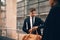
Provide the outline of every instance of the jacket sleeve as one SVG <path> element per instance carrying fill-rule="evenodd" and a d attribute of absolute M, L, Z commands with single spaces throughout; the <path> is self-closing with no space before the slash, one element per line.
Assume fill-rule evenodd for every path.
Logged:
<path fill-rule="evenodd" d="M 26 27 L 26 18 L 24 21 L 23 28 L 22 28 L 24 32 L 29 33 L 27 28 Z"/>
<path fill-rule="evenodd" d="M 44 21 L 39 18 L 39 20 L 40 24 L 38 28 L 44 28 Z"/>

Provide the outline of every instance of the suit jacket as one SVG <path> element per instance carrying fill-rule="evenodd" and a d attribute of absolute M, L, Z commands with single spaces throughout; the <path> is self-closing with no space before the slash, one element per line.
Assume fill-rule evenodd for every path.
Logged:
<path fill-rule="evenodd" d="M 52 7 L 47 18 L 45 22 L 45 27 L 42 40 L 60 40 L 60 4 L 56 4 L 56 5 Z"/>
<path fill-rule="evenodd" d="M 29 17 L 24 20 L 23 29 L 24 32 L 29 33 L 29 31 L 27 30 L 31 29 L 30 21 L 30 17 Z M 34 26 L 39 26 L 40 28 L 40 24 L 43 24 L 43 22 L 40 18 L 36 17 L 35 16 L 35 21 L 33 25 Z M 41 34 L 40 29 L 37 29 L 38 34 Z M 36 31 L 34 31 L 33 34 L 36 34 Z M 27 22 L 27 26 L 26 24 Z"/>

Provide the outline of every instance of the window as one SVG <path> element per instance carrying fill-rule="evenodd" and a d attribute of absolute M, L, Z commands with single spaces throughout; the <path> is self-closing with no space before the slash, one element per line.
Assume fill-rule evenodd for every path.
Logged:
<path fill-rule="evenodd" d="M 38 0 L 41 1 L 46 1 L 44 0 Z"/>
<path fill-rule="evenodd" d="M 38 7 L 38 3 L 31 5 L 29 5 L 29 8 L 34 8 Z"/>
<path fill-rule="evenodd" d="M 29 4 L 33 4 L 38 2 L 38 0 L 29 0 L 28 3 Z"/>
<path fill-rule="evenodd" d="M 20 26 L 20 22 L 18 20 L 17 22 L 17 26 Z"/>
<path fill-rule="evenodd" d="M 39 13 L 49 12 L 50 8 L 49 3 L 48 1 L 44 1 L 46 2 L 39 3 L 39 11 L 40 9 Z"/>
<path fill-rule="evenodd" d="M 19 1 L 21 2 L 17 3 L 17 7 L 21 7 L 24 6 L 24 1 Z"/>
<path fill-rule="evenodd" d="M 21 11 L 20 12 L 24 10 L 26 8 L 24 7 L 20 7 L 20 9 L 19 7 L 17 11 Z"/>
<path fill-rule="evenodd" d="M 49 3 L 50 2 L 47 1 L 39 3 L 39 6 L 44 6 L 42 5 L 46 6 L 44 5 L 49 5 Z"/>
<path fill-rule="evenodd" d="M 25 15 L 25 7 L 20 7 L 22 8 L 18 8 L 17 13 L 18 18 L 20 15 L 20 17 Z"/>

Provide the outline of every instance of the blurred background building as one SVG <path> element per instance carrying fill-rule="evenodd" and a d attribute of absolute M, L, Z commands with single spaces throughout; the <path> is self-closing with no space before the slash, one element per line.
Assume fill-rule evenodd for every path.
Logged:
<path fill-rule="evenodd" d="M 22 29 L 23 24 L 24 20 L 27 16 L 29 13 L 29 9 L 32 8 L 36 8 L 36 10 L 38 15 L 36 16 L 40 17 L 44 22 L 49 12 L 50 8 L 48 0 L 22 0 L 18 2 L 17 3 L 17 27 L 18 29 Z"/>
<path fill-rule="evenodd" d="M 11 16 L 11 18 L 14 17 L 16 18 L 15 23 L 16 25 L 11 24 L 12 26 L 11 28 L 16 28 L 16 30 L 14 30 L 13 32 L 17 30 L 20 30 L 16 32 L 20 32 L 18 33 L 18 37 L 19 37 L 19 33 L 25 33 L 22 30 L 24 20 L 26 17 L 28 17 L 29 14 L 29 10 L 30 8 L 36 8 L 37 14 L 38 17 L 40 17 L 44 22 L 49 12 L 50 8 L 48 0 L 17 0 L 17 3 L 15 4 L 17 6 L 16 9 L 17 9 L 16 15 L 14 14 Z M 11 10 L 14 10 L 14 6 L 13 5 L 14 5 L 14 2 L 11 0 L 12 3 L 10 4 L 10 2 L 9 3 L 6 0 L 1 0 L 1 2 L 0 2 L 0 7 L 1 9 L 0 9 L 0 35 L 4 35 L 7 36 L 6 32 L 7 33 L 7 30 L 3 31 L 1 29 L 3 29 L 3 28 L 7 28 L 7 27 L 10 28 L 10 27 L 8 27 L 10 25 L 6 22 L 6 20 L 8 21 L 8 19 L 6 19 L 8 17 L 8 12 L 10 12 L 11 11 L 11 14 L 15 12 L 12 11 Z M 9 10 L 7 8 L 11 9 L 9 7 L 5 7 L 10 4 L 11 6 L 10 7 L 13 8 L 13 9 Z M 14 21 L 12 18 L 11 21 Z M 13 31 L 10 29 L 10 31 Z M 15 27 L 12 27 L 15 26 Z M 16 22 L 16 21 L 18 21 Z M 6 24 L 8 24 L 6 25 Z M 10 32 L 10 33 L 12 33 Z M 8 4 L 7 4 L 8 3 Z M 16 11 L 16 10 L 15 11 Z M 6 13 L 7 13 L 7 14 Z M 15 15 L 15 16 L 14 15 Z M 9 17 L 10 18 L 10 17 Z M 19 38 L 18 39 L 19 39 Z"/>
<path fill-rule="evenodd" d="M 17 0 L 1 0 L 1 6 L 0 19 L 0 29 L 1 33 L 0 31 L 1 36 L 4 36 L 16 39 L 17 38 L 16 35 L 16 15 L 17 17 L 16 11 L 17 13 L 16 7 L 17 9 L 16 5 L 17 1 L 16 3 Z M 14 18 L 14 22 L 13 20 Z"/>
<path fill-rule="evenodd" d="M 1 5 L 0 17 L 0 29 L 5 28 L 5 24 L 6 26 L 5 21 L 6 16 L 5 11 L 6 13 L 5 6 L 5 2 L 4 1 L 2 2 L 1 0 L 0 4 L 1 3 L 0 7 Z M 1 31 L 0 33 L 2 36 L 3 31 Z"/>
<path fill-rule="evenodd" d="M 49 12 L 50 8 L 48 0 L 18 0 L 17 3 L 17 24 L 16 22 L 17 27 L 16 25 L 17 29 L 23 30 L 22 29 L 23 23 L 25 18 L 29 15 L 29 9 L 32 8 L 36 8 L 37 12 L 38 15 L 36 16 L 40 17 L 44 22 Z M 5 0 L 3 2 L 2 0 L 1 12 L 3 25 L 5 26 L 5 22 L 6 14 L 6 4 Z"/>

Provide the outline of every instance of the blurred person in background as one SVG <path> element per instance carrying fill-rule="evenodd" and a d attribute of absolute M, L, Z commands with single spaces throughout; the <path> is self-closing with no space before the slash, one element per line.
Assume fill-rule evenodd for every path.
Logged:
<path fill-rule="evenodd" d="M 23 31 L 27 33 L 28 35 L 31 31 L 33 33 L 31 34 L 36 34 L 36 30 L 40 36 L 41 34 L 41 32 L 39 28 L 40 28 L 40 25 L 44 23 L 41 19 L 42 18 L 36 17 L 36 9 L 35 8 L 31 8 L 29 14 L 31 15 L 25 19 L 24 22 L 23 27 Z M 42 27 L 41 26 L 41 28 L 42 28 Z"/>
<path fill-rule="evenodd" d="M 48 17 L 47 17 L 45 22 L 44 25 L 45 26 L 43 34 L 42 40 L 60 40 L 60 0 L 49 0 L 50 5 L 51 7 Z"/>

